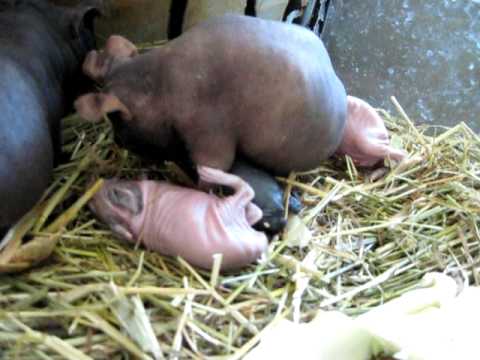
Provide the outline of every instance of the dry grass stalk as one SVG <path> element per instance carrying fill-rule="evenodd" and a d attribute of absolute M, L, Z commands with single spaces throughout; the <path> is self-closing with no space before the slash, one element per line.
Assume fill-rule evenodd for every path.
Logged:
<path fill-rule="evenodd" d="M 389 170 L 364 171 L 355 168 L 350 161 L 327 161 L 314 171 L 291 175 L 282 183 L 301 192 L 304 205 L 300 218 L 308 227 L 311 238 L 304 248 L 295 247 L 284 237 L 272 242 L 266 259 L 239 272 L 223 274 L 195 269 L 181 259 L 164 257 L 116 240 L 106 228 L 97 223 L 84 205 L 100 185 L 98 179 L 112 177 L 137 178 L 144 175 L 154 179 L 167 178 L 188 181 L 172 163 L 164 167 L 146 163 L 114 145 L 109 124 L 89 125 L 74 116 L 64 120 L 64 149 L 72 159 L 56 170 L 55 181 L 42 204 L 17 229 L 16 240 L 9 243 L 0 255 L 0 268 L 10 271 L 35 264 L 32 252 L 21 265 L 10 263 L 21 247 L 39 240 L 56 245 L 53 254 L 39 266 L 17 274 L 3 275 L 1 283 L 0 346 L 4 358 L 13 359 L 65 358 L 120 359 L 129 356 L 148 359 L 155 355 L 125 331 L 125 321 L 113 305 L 119 298 L 129 304 L 140 299 L 149 317 L 140 321 L 150 324 L 165 357 L 182 359 L 229 358 L 238 359 L 254 345 L 265 327 L 281 317 L 308 320 L 319 307 L 337 309 L 353 315 L 361 313 L 416 286 L 426 271 L 441 271 L 467 277 L 478 284 L 480 257 L 480 139 L 463 123 L 436 136 L 427 136 L 427 127 L 414 127 L 408 117 L 397 119 L 384 114 L 394 140 L 409 152 L 411 159 Z M 117 296 L 112 296 L 111 281 L 117 285 Z M 25 232 L 30 242 L 26 244 L 20 241 Z"/>

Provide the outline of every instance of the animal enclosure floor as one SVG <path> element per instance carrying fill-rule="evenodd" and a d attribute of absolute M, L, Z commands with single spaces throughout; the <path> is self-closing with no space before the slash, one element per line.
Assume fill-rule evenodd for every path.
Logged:
<path fill-rule="evenodd" d="M 261 262 L 234 273 L 220 275 L 192 268 L 185 261 L 138 249 L 114 238 L 108 230 L 97 222 L 84 204 L 98 185 L 97 179 L 112 177 L 137 178 L 144 175 L 181 181 L 183 177 L 173 165 L 158 167 L 144 162 L 114 145 L 109 124 L 91 125 L 73 116 L 64 121 L 64 150 L 70 155 L 70 161 L 56 169 L 54 183 L 36 214 L 23 224 L 31 243 L 40 241 L 40 246 L 18 255 L 23 243 L 17 240 L 0 254 L 0 268 L 12 270 L 33 263 L 41 250 L 55 244 L 50 257 L 33 268 L 1 277 L 0 355 L 5 359 L 104 359 L 151 358 L 160 351 L 167 358 L 190 359 L 221 358 L 238 359 L 252 347 L 265 327 L 280 316 L 290 318 L 297 311 L 303 320 L 309 320 L 318 309 L 338 309 L 350 315 L 359 314 L 416 286 L 426 272 L 443 271 L 479 285 L 480 243 L 480 139 L 464 124 L 441 131 L 434 137 L 425 136 L 426 127 L 416 127 L 404 118 L 393 118 L 384 113 L 394 144 L 408 150 L 411 159 L 397 166 L 373 172 L 356 169 L 348 160 L 327 161 L 314 171 L 292 175 L 281 182 L 301 192 L 304 206 L 300 217 L 310 232 L 310 237 L 302 236 L 303 247 L 294 246 L 295 231 L 272 242 L 268 256 Z M 148 344 L 140 344 L 128 329 L 148 329 L 150 325 L 155 335 Z M 149 316 L 141 315 L 143 306 Z"/>

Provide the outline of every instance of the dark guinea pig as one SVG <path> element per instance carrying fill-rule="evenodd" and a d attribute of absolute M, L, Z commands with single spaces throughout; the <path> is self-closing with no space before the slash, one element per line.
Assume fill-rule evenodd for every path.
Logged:
<path fill-rule="evenodd" d="M 284 202 L 284 191 L 275 178 L 266 171 L 257 167 L 242 159 L 236 159 L 229 173 L 231 173 L 240 177 L 251 186 L 255 193 L 254 198 L 252 202 L 262 210 L 263 216 L 254 226 L 257 230 L 266 232 L 273 235 L 279 233 L 285 228 L 286 224 Z M 301 211 L 301 201 L 292 193 L 289 199 L 289 212 L 297 214 Z"/>
<path fill-rule="evenodd" d="M 4 1 L 0 0 L 0 208 L 0 233 L 4 232 L 32 207 L 39 199 L 51 180 L 54 160 L 60 149 L 60 119 L 73 109 L 73 99 L 80 94 L 78 90 L 86 78 L 81 71 L 81 65 L 88 51 L 94 48 L 94 38 L 93 19 L 99 12 L 100 1 L 83 1 L 74 8 L 66 8 L 52 5 L 48 1 L 34 0 L 18 0 Z"/>
<path fill-rule="evenodd" d="M 153 150 L 161 158 L 172 145 L 182 143 L 187 150 L 194 164 L 208 166 L 228 171 L 233 163 L 236 152 L 275 174 L 286 174 L 293 170 L 307 170 L 317 166 L 337 149 L 341 141 L 346 119 L 347 99 L 344 87 L 336 75 L 322 41 L 310 31 L 300 26 L 245 16 L 226 15 L 214 18 L 195 26 L 164 46 L 139 55 L 134 45 L 122 37 L 113 36 L 108 40 L 104 52 L 90 52 L 84 64 L 85 73 L 105 86 L 101 93 L 85 95 L 76 101 L 76 107 L 81 116 L 90 121 L 101 120 L 106 113 L 114 113 L 115 120 L 113 124 L 117 138 L 122 145 L 135 151 L 141 147 Z"/>

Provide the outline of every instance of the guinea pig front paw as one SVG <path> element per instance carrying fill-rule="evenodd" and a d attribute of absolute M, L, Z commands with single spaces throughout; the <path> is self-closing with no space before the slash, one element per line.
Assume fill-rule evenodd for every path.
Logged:
<path fill-rule="evenodd" d="M 197 170 L 199 177 L 203 182 L 212 183 L 218 183 L 218 180 L 221 179 L 224 174 L 224 172 L 220 170 L 212 168 L 207 166 L 203 166 L 199 165 L 198 167 L 197 165 Z"/>
<path fill-rule="evenodd" d="M 246 206 L 245 211 L 245 213 L 248 224 L 252 226 L 262 219 L 263 215 L 263 213 L 261 209 L 256 205 L 252 203 L 250 203 Z"/>

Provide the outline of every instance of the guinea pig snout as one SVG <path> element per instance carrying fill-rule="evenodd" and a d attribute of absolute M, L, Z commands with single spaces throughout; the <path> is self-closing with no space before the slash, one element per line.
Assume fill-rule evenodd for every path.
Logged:
<path fill-rule="evenodd" d="M 283 218 L 283 214 L 276 215 L 265 215 L 255 226 L 258 230 L 263 231 L 270 234 L 276 234 L 281 232 L 286 227 L 287 221 Z"/>
<path fill-rule="evenodd" d="M 105 192 L 105 184 L 94 196 L 89 202 L 88 206 L 91 212 L 92 211 L 99 219 L 104 220 L 106 220 L 105 219 L 111 211 L 110 207 L 109 207 L 107 198 Z"/>

